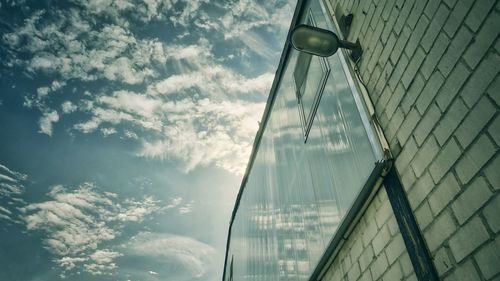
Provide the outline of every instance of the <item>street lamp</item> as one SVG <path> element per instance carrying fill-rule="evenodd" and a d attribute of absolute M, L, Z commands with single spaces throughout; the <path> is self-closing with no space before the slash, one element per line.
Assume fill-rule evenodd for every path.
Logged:
<path fill-rule="evenodd" d="M 362 56 L 362 49 L 359 41 L 354 43 L 339 39 L 337 35 L 331 31 L 307 25 L 301 24 L 295 27 L 291 32 L 291 41 L 292 45 L 296 50 L 318 56 L 323 57 L 328 57 L 336 53 L 339 47 L 351 50 L 351 56 L 355 62 Z"/>

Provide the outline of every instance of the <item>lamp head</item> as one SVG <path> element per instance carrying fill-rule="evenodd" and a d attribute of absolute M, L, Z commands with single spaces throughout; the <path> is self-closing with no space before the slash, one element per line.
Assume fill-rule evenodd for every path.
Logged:
<path fill-rule="evenodd" d="M 332 55 L 336 53 L 339 47 L 339 39 L 336 34 L 328 30 L 302 24 L 300 24 L 294 28 L 291 32 L 291 41 L 292 45 L 296 50 L 318 56 L 323 57 L 327 57 Z"/>

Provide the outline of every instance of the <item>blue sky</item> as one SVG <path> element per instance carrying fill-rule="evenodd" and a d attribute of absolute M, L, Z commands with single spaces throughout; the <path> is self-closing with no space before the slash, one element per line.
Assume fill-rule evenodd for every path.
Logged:
<path fill-rule="evenodd" d="M 0 248 L 1 280 L 220 280 L 221 276 L 229 218 L 279 59 L 296 1 L 275 0 L 271 1 L 111 0 L 27 1 L 0 0 Z"/>

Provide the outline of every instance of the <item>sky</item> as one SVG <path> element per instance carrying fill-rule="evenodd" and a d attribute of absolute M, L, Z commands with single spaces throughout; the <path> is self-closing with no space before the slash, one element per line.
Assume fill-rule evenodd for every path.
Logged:
<path fill-rule="evenodd" d="M 34 0 L 0 0 L 0 280 L 177 280 L 221 280 L 229 219 L 280 57 L 295 6 L 294 0 L 243 0 L 223 1 L 195 0 L 70 0 L 66 1 Z"/>

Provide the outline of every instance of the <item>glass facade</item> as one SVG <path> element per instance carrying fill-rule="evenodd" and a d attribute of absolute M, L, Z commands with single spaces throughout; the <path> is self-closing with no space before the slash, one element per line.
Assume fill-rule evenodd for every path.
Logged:
<path fill-rule="evenodd" d="M 225 280 L 308 280 L 343 220 L 373 171 L 377 162 L 383 157 L 374 133 L 369 123 L 358 93 L 354 87 L 341 52 L 323 60 L 316 57 L 305 57 L 293 49 L 285 49 L 290 52 L 281 75 L 279 85 L 274 93 L 274 100 L 261 133 L 260 145 L 254 150 L 253 164 L 247 175 L 230 229 L 224 276 Z M 312 0 L 301 7 L 306 10 L 298 23 L 313 23 L 321 28 L 332 29 L 332 24 L 320 0 Z"/>

